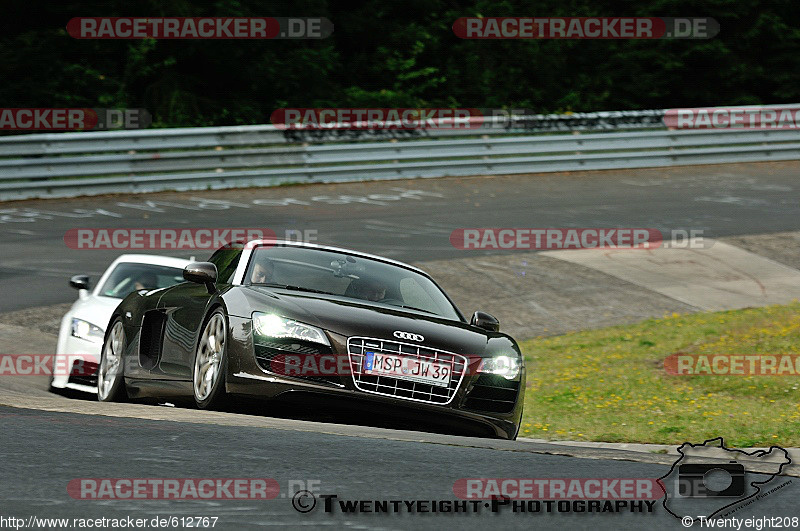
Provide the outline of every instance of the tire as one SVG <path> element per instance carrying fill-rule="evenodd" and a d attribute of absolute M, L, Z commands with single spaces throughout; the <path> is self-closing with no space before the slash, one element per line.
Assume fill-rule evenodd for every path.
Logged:
<path fill-rule="evenodd" d="M 226 401 L 225 380 L 227 361 L 228 328 L 225 312 L 218 306 L 208 316 L 204 321 L 201 334 L 196 348 L 193 365 L 192 389 L 196 406 L 200 409 L 220 409 Z"/>
<path fill-rule="evenodd" d="M 124 356 L 126 344 L 124 329 L 121 318 L 117 317 L 112 323 L 106 336 L 102 347 L 100 363 L 98 369 L 98 400 L 102 402 L 115 402 L 124 401 L 127 397 L 124 382 Z"/>

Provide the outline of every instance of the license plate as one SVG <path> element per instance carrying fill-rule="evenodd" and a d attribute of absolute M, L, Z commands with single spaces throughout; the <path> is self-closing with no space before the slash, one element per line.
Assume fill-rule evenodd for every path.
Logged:
<path fill-rule="evenodd" d="M 444 387 L 449 386 L 451 373 L 451 365 L 442 363 L 422 360 L 388 354 L 369 352 L 365 352 L 365 357 L 363 365 L 363 369 L 366 374 L 378 376 L 389 376 L 400 379 Z"/>

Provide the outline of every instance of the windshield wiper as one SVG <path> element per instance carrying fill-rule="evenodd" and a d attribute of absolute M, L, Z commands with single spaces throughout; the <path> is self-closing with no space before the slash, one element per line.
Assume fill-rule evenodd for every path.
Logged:
<path fill-rule="evenodd" d="M 335 294 L 328 292 L 300 286 L 290 285 L 277 284 L 273 283 L 265 283 L 263 284 L 252 284 L 255 285 L 278 288 L 296 291 L 300 291 L 305 292 L 331 295 L 335 295 Z"/>

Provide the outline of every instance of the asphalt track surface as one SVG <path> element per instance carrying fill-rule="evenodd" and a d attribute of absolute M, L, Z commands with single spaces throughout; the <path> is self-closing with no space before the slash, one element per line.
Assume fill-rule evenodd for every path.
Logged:
<path fill-rule="evenodd" d="M 379 254 L 406 262 L 496 254 L 500 251 L 467 251 L 455 249 L 448 240 L 453 229 L 468 227 L 614 227 L 653 228 L 663 231 L 702 230 L 707 238 L 800 230 L 800 186 L 796 185 L 800 162 L 785 162 L 556 174 L 393 181 L 217 191 L 11 202 L 0 205 L 0 312 L 73 301 L 76 293 L 65 285 L 67 277 L 79 273 L 98 275 L 120 250 L 70 250 L 63 241 L 66 231 L 73 228 L 174 228 L 241 227 L 268 228 L 283 236 L 286 230 L 316 230 L 317 241 Z M 189 257 L 187 252 L 164 252 L 171 255 Z"/>
<path fill-rule="evenodd" d="M 15 383 L 14 391 L 2 391 L 4 404 L 15 403 L 16 407 L 0 406 L 0 454 L 4 462 L 0 491 L 0 517 L 89 518 L 195 516 L 218 517 L 217 529 L 258 529 L 275 525 L 371 528 L 517 528 L 684 529 L 658 503 L 653 514 L 493 513 L 485 507 L 477 514 L 326 514 L 321 504 L 305 515 L 294 510 L 291 500 L 292 487 L 313 480 L 318 494 L 334 494 L 348 500 L 453 500 L 453 482 L 460 478 L 659 477 L 668 471 L 672 458 L 657 454 L 636 457 L 624 452 L 558 448 L 553 445 L 486 440 L 385 428 L 385 422 L 367 422 L 368 426 L 311 423 L 262 415 L 258 410 L 210 414 L 193 410 L 136 404 L 104 404 L 47 394 L 40 384 Z M 407 261 L 442 260 L 466 256 L 448 242 L 452 230 L 465 227 L 629 227 L 702 230 L 712 238 L 800 230 L 800 195 L 796 181 L 800 162 L 572 174 L 424 180 L 301 186 L 266 189 L 157 194 L 7 203 L 0 206 L 0 312 L 71 301 L 76 295 L 65 283 L 75 273 L 99 274 L 120 251 L 82 251 L 67 249 L 62 238 L 70 228 L 268 227 L 281 234 L 286 230 L 317 230 L 318 241 L 359 249 Z M 282 492 L 273 500 L 234 501 L 74 500 L 66 490 L 71 479 L 84 478 L 275 478 Z M 796 502 L 800 480 L 793 479 L 791 485 L 734 513 L 737 518 L 800 516 Z"/>
<path fill-rule="evenodd" d="M 216 529 L 260 529 L 276 525 L 389 529 L 498 528 L 643 529 L 683 529 L 681 522 L 666 512 L 658 500 L 651 511 L 633 512 L 628 508 L 606 513 L 549 512 L 522 512 L 500 506 L 495 513 L 481 501 L 476 513 L 410 513 L 403 510 L 393 514 L 345 513 L 335 502 L 328 513 L 321 495 L 335 495 L 340 500 L 457 500 L 452 487 L 460 478 L 659 478 L 669 471 L 670 465 L 625 461 L 626 453 L 573 457 L 545 454 L 545 450 L 523 442 L 481 446 L 482 441 L 467 438 L 419 436 L 420 442 L 372 430 L 368 436 L 351 436 L 286 429 L 175 422 L 85 415 L 0 407 L 3 428 L 0 445 L 4 468 L 0 491 L 2 516 L 77 519 L 121 518 L 217 517 Z M 271 500 L 108 500 L 74 499 L 66 487 L 77 478 L 270 478 L 276 481 L 281 491 Z M 778 478 L 775 484 L 791 482 L 788 486 L 735 512 L 737 518 L 796 516 L 797 478 Z M 302 487 L 312 490 L 318 503 L 310 512 L 299 513 L 292 500 Z M 307 498 L 300 500 L 301 507 L 314 503 Z"/>

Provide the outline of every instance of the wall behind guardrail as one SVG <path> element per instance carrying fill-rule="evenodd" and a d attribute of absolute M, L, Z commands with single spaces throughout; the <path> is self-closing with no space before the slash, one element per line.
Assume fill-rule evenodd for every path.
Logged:
<path fill-rule="evenodd" d="M 0 200 L 176 190 L 216 189 L 307 182 L 336 182 L 383 179 L 502 174 L 652 167 L 800 159 L 800 133 L 794 129 L 682 131 L 653 130 L 661 121 L 664 111 L 628 111 L 622 112 L 517 117 L 510 121 L 497 120 L 492 127 L 456 130 L 281 130 L 272 125 L 162 129 L 127 131 L 34 134 L 0 137 Z M 579 133 L 580 131 L 621 130 L 625 132 Z M 554 131 L 568 131 L 574 134 L 535 134 Z"/>

